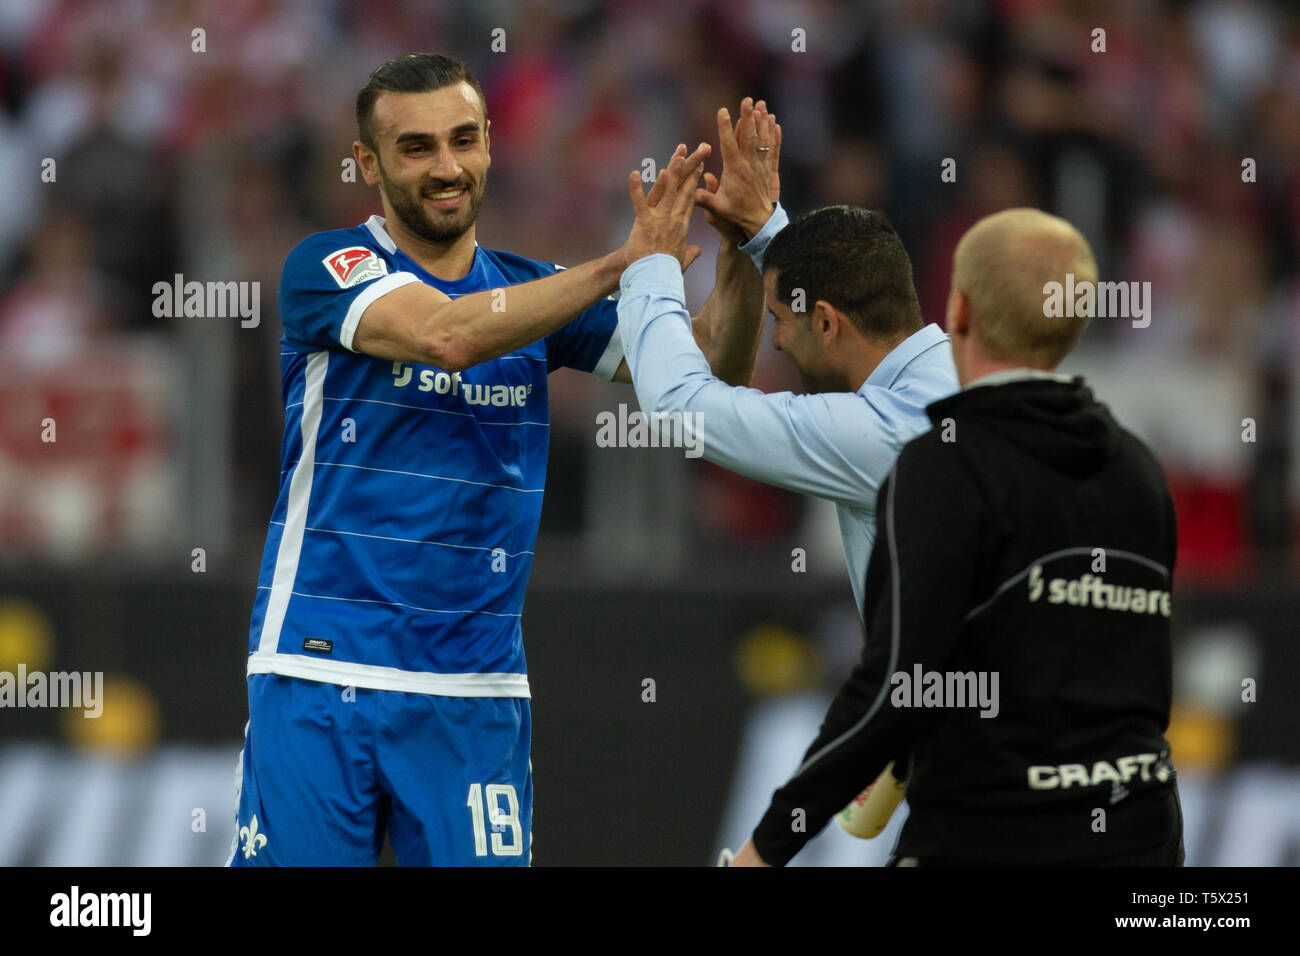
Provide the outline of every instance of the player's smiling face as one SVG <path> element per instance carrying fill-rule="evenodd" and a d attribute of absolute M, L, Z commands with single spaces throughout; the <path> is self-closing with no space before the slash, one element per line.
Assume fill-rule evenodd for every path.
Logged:
<path fill-rule="evenodd" d="M 772 347 L 786 354 L 798 369 L 805 391 L 811 394 L 839 390 L 821 371 L 821 345 L 811 328 L 810 317 L 807 313 L 797 314 L 790 307 L 780 302 L 776 293 L 776 273 L 769 271 L 764 274 L 764 283 L 769 310 L 773 316 Z"/>
<path fill-rule="evenodd" d="M 422 93 L 381 93 L 373 106 L 373 124 L 378 151 L 378 182 L 392 213 L 408 232 L 431 243 L 454 242 L 474 226 L 483 198 L 490 159 L 487 121 L 477 93 L 468 83 L 463 82 L 434 91 Z"/>

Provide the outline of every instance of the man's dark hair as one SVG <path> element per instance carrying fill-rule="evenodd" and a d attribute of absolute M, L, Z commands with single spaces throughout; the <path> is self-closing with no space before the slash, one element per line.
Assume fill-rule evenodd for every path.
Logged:
<path fill-rule="evenodd" d="M 837 204 L 811 211 L 790 222 L 771 242 L 763 258 L 764 271 L 776 271 L 776 294 L 781 303 L 793 309 L 794 290 L 803 289 L 804 314 L 810 313 L 817 300 L 823 300 L 848 315 L 855 327 L 873 342 L 889 342 L 917 331 L 924 324 L 913 280 L 912 265 L 900 237 L 881 211 Z"/>
<path fill-rule="evenodd" d="M 416 93 L 430 92 L 463 82 L 468 83 L 478 95 L 486 119 L 486 101 L 479 83 L 470 70 L 461 62 L 436 53 L 407 53 L 385 63 L 372 72 L 357 95 L 356 114 L 359 137 L 362 143 L 372 150 L 377 149 L 371 124 L 374 103 L 381 92 Z"/>

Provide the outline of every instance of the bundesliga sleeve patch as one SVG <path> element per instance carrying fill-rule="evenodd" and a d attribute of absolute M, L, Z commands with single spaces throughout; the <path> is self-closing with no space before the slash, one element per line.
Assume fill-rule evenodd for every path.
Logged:
<path fill-rule="evenodd" d="M 349 247 L 337 251 L 324 258 L 322 262 L 341 289 L 347 289 L 366 281 L 389 274 L 385 262 L 372 250 L 365 247 Z"/>

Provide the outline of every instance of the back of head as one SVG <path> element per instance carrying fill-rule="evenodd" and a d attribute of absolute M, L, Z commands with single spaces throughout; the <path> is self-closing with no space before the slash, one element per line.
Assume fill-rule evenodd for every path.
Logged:
<path fill-rule="evenodd" d="M 988 359 L 1042 368 L 1054 368 L 1076 344 L 1089 318 L 1085 315 L 1051 315 L 1046 305 L 1048 283 L 1067 284 L 1067 275 L 1072 275 L 1075 288 L 1082 282 L 1096 283 L 1098 270 L 1091 249 L 1082 235 L 1068 221 L 1032 208 L 1014 208 L 985 217 L 968 230 L 958 244 L 954 257 L 953 286 L 969 300 L 974 336 Z"/>
<path fill-rule="evenodd" d="M 801 289 L 805 312 L 821 299 L 847 315 L 856 329 L 874 343 L 891 343 L 921 329 L 923 322 L 915 288 L 910 260 L 899 236 L 882 212 L 844 205 L 819 208 L 795 219 L 773 239 L 763 258 L 764 271 L 776 271 L 776 293 L 781 303 L 794 309 L 797 290 Z"/>

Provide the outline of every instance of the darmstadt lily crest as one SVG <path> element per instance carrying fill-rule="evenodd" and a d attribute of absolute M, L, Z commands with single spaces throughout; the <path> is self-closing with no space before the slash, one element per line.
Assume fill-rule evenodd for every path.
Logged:
<path fill-rule="evenodd" d="M 246 859 L 256 856 L 258 850 L 266 845 L 268 841 L 266 835 L 258 832 L 258 823 L 257 816 L 255 815 L 251 818 L 250 825 L 239 828 L 239 838 L 244 841 L 243 852 Z"/>

